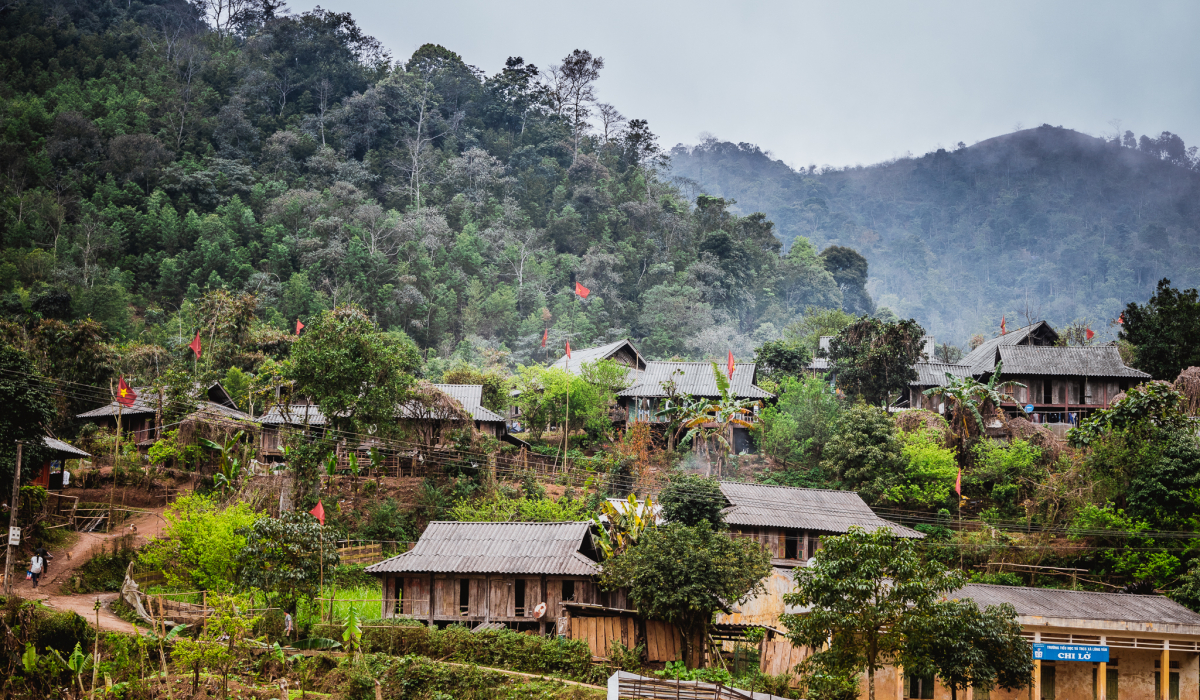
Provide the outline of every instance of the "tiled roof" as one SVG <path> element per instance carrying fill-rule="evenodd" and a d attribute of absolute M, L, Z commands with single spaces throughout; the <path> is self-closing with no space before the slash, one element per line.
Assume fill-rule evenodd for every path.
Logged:
<path fill-rule="evenodd" d="M 65 442 L 49 436 L 44 436 L 43 441 L 44 445 L 51 450 L 70 455 L 69 458 L 86 457 L 90 457 L 91 455 Z"/>
<path fill-rule="evenodd" d="M 1020 328 L 999 336 L 987 340 L 960 360 L 958 364 L 970 367 L 972 375 L 978 375 L 993 372 L 995 365 L 997 348 L 1004 346 L 1015 346 L 1025 343 L 1030 336 L 1035 333 L 1049 333 L 1056 339 L 1057 335 L 1043 320 L 1034 324 Z"/>
<path fill-rule="evenodd" d="M 435 388 L 459 402 L 462 406 L 475 420 L 493 422 L 504 422 L 504 417 L 481 405 L 483 385 L 432 384 Z"/>
<path fill-rule="evenodd" d="M 581 349 L 573 349 L 569 363 L 565 354 L 553 362 L 550 366 L 567 369 L 573 372 L 578 372 L 583 363 L 594 362 L 612 357 L 623 347 L 628 346 L 629 350 L 641 361 L 641 356 L 629 340 L 623 339 L 605 345 Z"/>
<path fill-rule="evenodd" d="M 324 426 L 327 420 L 317 405 L 277 405 L 271 407 L 260 417 L 256 418 L 260 423 L 270 425 L 288 424 L 293 425 L 302 425 L 306 424 L 312 426 Z"/>
<path fill-rule="evenodd" d="M 1019 616 L 1170 624 L 1200 625 L 1200 615 L 1163 596 L 1125 594 L 978 584 L 969 584 L 949 596 L 958 599 L 970 598 L 982 607 L 1005 603 L 1013 604 Z"/>
<path fill-rule="evenodd" d="M 963 377 L 970 376 L 969 368 L 963 365 L 934 362 L 917 362 L 914 367 L 918 374 L 918 378 L 910 383 L 911 386 L 948 386 L 947 372 L 956 377 Z"/>
<path fill-rule="evenodd" d="M 599 572 L 598 564 L 580 550 L 592 551 L 589 540 L 592 522 L 527 523 L 523 522 L 432 522 L 412 550 L 367 567 L 366 571 L 373 573 L 424 572 L 541 574 L 590 576 Z"/>
<path fill-rule="evenodd" d="M 998 351 L 1005 375 L 1020 374 L 1102 377 L 1121 377 L 1149 379 L 1151 375 L 1124 365 L 1117 346 L 1111 345 L 1064 347 L 1030 346 L 999 346 Z"/>
<path fill-rule="evenodd" d="M 872 531 L 881 528 L 891 528 L 899 536 L 909 538 L 922 538 L 922 534 L 908 528 L 886 521 L 875 514 L 854 491 L 810 489 L 727 481 L 721 481 L 720 487 L 723 494 L 731 505 L 725 509 L 725 521 L 731 525 L 762 527 L 777 527 L 845 533 L 854 525 Z"/>
<path fill-rule="evenodd" d="M 694 396 L 706 396 L 715 397 L 719 395 L 711 362 L 668 362 L 650 361 L 637 384 L 619 393 L 622 397 L 662 397 L 666 395 L 661 385 L 665 382 L 674 380 L 678 393 Z M 735 369 L 730 385 L 737 398 L 772 398 L 774 395 L 753 384 L 757 366 L 753 363 L 735 363 Z M 724 365 L 718 362 L 718 371 L 725 371 Z"/>

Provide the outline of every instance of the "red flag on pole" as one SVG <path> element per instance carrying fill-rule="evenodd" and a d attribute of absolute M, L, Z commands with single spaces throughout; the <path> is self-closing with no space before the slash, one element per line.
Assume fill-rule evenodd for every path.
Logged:
<path fill-rule="evenodd" d="M 590 292 L 590 290 L 582 285 L 578 281 L 575 284 L 575 293 L 582 298 L 586 299 Z"/>
<path fill-rule="evenodd" d="M 1086 331 L 1085 336 L 1086 336 L 1086 340 L 1090 341 L 1094 338 L 1095 334 L 1089 327 Z"/>
<path fill-rule="evenodd" d="M 735 366 L 734 357 L 731 349 L 728 353 L 728 365 L 727 370 L 729 379 L 731 380 L 735 370 Z"/>
<path fill-rule="evenodd" d="M 312 515 L 319 521 L 322 526 L 324 525 L 325 515 L 322 502 L 320 500 L 317 505 L 311 510 L 308 512 Z"/>
<path fill-rule="evenodd" d="M 1005 317 L 1002 316 L 1002 320 L 1000 326 L 1000 331 L 1002 335 L 1006 334 L 1006 330 Z"/>
<path fill-rule="evenodd" d="M 544 332 L 543 337 L 541 343 L 541 347 L 545 349 L 548 337 L 548 328 L 543 330 L 545 331 Z"/>
<path fill-rule="evenodd" d="M 569 341 L 567 341 L 565 346 L 567 359 L 571 359 L 571 350 L 570 346 Z"/>
<path fill-rule="evenodd" d="M 959 495 L 960 499 L 962 495 L 961 472 L 961 468 L 959 468 L 955 488 L 956 493 Z"/>
<path fill-rule="evenodd" d="M 187 347 L 191 349 L 194 353 L 196 358 L 199 359 L 202 353 L 202 346 L 199 332 L 197 329 L 194 339 Z"/>
<path fill-rule="evenodd" d="M 128 385 L 122 376 L 119 380 L 116 401 L 124 407 L 129 407 L 133 405 L 137 398 L 136 393 Z"/>
<path fill-rule="evenodd" d="M 297 334 L 298 336 L 305 326 L 299 319 L 297 319 L 296 324 L 296 336 Z"/>

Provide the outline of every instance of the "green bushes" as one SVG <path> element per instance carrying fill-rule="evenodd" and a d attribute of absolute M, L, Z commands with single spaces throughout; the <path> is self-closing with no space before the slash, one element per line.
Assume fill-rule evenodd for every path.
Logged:
<path fill-rule="evenodd" d="M 523 672 L 551 674 L 582 682 L 600 681 L 605 674 L 603 669 L 592 667 L 589 647 L 581 640 L 555 639 L 505 630 L 474 633 L 464 627 L 452 626 L 442 630 L 434 630 L 414 622 L 402 621 L 363 629 L 363 650 L 397 656 L 416 655 L 442 660 L 500 667 Z M 340 638 L 340 632 L 318 627 L 313 636 Z"/>
<path fill-rule="evenodd" d="M 102 553 L 95 556 L 77 569 L 72 579 L 63 586 L 62 590 L 64 594 L 79 593 L 87 593 L 120 590 L 129 563 L 137 558 L 137 550 L 127 549 L 112 553 Z"/>
<path fill-rule="evenodd" d="M 349 700 L 374 700 L 377 690 L 387 700 L 397 700 L 417 697 L 434 698 L 453 698 L 457 700 L 568 700 L 600 700 L 603 696 L 603 690 L 584 688 L 547 680 L 530 680 L 473 666 L 450 665 L 411 655 L 399 658 L 376 654 L 366 655 L 360 662 L 345 662 L 342 671 L 345 677 L 339 688 L 341 695 Z"/>

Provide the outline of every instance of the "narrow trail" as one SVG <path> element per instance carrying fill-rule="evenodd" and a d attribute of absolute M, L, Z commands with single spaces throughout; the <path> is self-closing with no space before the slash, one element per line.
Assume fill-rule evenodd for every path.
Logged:
<path fill-rule="evenodd" d="M 151 508 L 144 508 L 145 512 L 134 515 L 113 532 L 78 533 L 78 538 L 68 547 L 49 550 L 53 558 L 48 562 L 47 571 L 36 589 L 23 576 L 14 581 L 15 593 L 29 600 L 38 600 L 57 610 L 69 610 L 79 613 L 91 626 L 96 624 L 95 601 L 99 599 L 102 605 L 99 618 L 101 630 L 134 634 L 134 626 L 118 617 L 111 610 L 110 606 L 119 597 L 116 592 L 61 595 L 60 590 L 71 578 L 76 570 L 92 558 L 111 546 L 110 542 L 131 533 L 135 533 L 133 545 L 139 547 L 156 538 L 163 525 L 162 515 L 166 506 Z"/>

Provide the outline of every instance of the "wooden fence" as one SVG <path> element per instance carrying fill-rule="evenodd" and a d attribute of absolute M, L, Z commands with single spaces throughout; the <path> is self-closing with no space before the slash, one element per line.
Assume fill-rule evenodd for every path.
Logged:
<path fill-rule="evenodd" d="M 383 559 L 382 543 L 361 545 L 338 548 L 339 562 L 344 565 L 350 564 L 369 563 L 375 563 Z"/>
<path fill-rule="evenodd" d="M 634 618 L 625 617 L 575 617 L 570 619 L 570 632 L 568 636 L 572 639 L 581 639 L 586 641 L 594 657 L 608 659 L 613 643 L 618 641 L 628 649 L 636 648 L 637 631 Z"/>
<path fill-rule="evenodd" d="M 774 676 L 786 673 L 793 676 L 793 685 L 798 678 L 794 667 L 810 655 L 807 647 L 794 646 L 790 640 L 781 636 L 773 639 L 763 641 L 760 654 L 760 670 L 765 674 Z"/>
<path fill-rule="evenodd" d="M 698 681 L 679 681 L 668 679 L 642 676 L 618 670 L 608 681 L 608 698 L 644 698 L 656 700 L 784 700 L 776 696 L 765 693 L 748 691 L 717 684 Z"/>
<path fill-rule="evenodd" d="M 680 660 L 684 657 L 680 635 L 677 627 L 669 623 L 659 621 L 647 620 L 646 624 L 646 645 L 647 660 L 653 662 L 662 662 Z"/>

